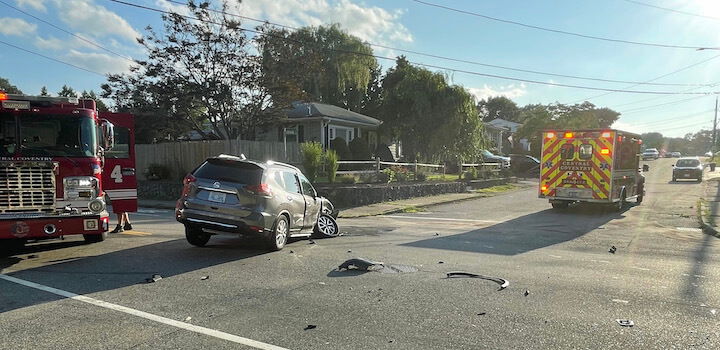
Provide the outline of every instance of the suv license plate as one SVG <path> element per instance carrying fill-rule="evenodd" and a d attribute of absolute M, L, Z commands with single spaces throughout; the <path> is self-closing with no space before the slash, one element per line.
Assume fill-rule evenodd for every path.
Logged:
<path fill-rule="evenodd" d="M 208 200 L 214 202 L 224 203 L 226 198 L 226 194 L 221 192 L 214 192 L 214 191 L 209 193 Z"/>
<path fill-rule="evenodd" d="M 690 175 L 691 174 L 688 173 L 684 174 L 684 177 L 690 177 Z"/>

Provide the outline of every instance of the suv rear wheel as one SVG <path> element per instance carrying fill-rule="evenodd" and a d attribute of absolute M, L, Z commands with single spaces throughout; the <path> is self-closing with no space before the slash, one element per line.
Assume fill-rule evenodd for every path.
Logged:
<path fill-rule="evenodd" d="M 282 214 L 276 221 L 272 231 L 270 233 L 267 238 L 267 243 L 270 249 L 274 251 L 278 251 L 282 249 L 285 245 L 288 239 L 289 225 L 287 217 Z"/>
<path fill-rule="evenodd" d="M 195 246 L 202 247 L 206 245 L 210 238 L 210 234 L 202 231 L 202 229 L 189 226 L 185 225 L 185 233 L 187 241 L 191 244 Z"/>

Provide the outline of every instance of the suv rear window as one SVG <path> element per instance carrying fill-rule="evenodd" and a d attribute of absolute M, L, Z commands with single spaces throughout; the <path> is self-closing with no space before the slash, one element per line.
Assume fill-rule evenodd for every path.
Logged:
<path fill-rule="evenodd" d="M 683 159 L 678 161 L 676 165 L 678 167 L 696 167 L 700 165 L 700 164 L 699 160 L 693 159 Z"/>
<path fill-rule="evenodd" d="M 200 178 L 225 181 L 248 185 L 256 185 L 261 183 L 263 169 L 254 164 L 235 161 L 231 161 L 215 159 L 210 159 L 205 162 L 195 171 L 193 175 Z"/>

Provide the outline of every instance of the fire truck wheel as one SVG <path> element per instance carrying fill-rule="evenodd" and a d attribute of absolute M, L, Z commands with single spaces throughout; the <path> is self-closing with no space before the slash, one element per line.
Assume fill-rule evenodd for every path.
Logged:
<path fill-rule="evenodd" d="M 187 226 L 185 226 L 185 233 L 187 241 L 191 244 L 195 246 L 202 247 L 206 245 L 210 238 L 210 234 L 203 232 L 201 229 Z"/>
<path fill-rule="evenodd" d="M 567 209 L 569 205 L 569 202 L 552 202 L 551 205 L 554 209 Z"/>
<path fill-rule="evenodd" d="M 0 244 L 0 257 L 12 255 L 20 252 L 26 243 L 24 239 L 10 239 L 4 240 Z"/>
<path fill-rule="evenodd" d="M 107 237 L 107 232 L 103 232 L 102 234 L 84 234 L 83 236 L 86 243 L 95 243 L 104 241 Z"/>

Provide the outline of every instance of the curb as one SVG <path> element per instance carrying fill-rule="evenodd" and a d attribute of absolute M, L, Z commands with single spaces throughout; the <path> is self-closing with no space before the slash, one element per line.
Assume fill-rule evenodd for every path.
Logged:
<path fill-rule="evenodd" d="M 720 238 L 720 233 L 713 227 L 706 223 L 704 218 L 703 211 L 703 206 L 706 201 L 702 198 L 699 198 L 696 206 L 697 208 L 697 214 L 698 222 L 703 233 Z"/>
<path fill-rule="evenodd" d="M 472 196 L 464 198 L 445 200 L 446 201 L 441 201 L 419 205 L 413 205 L 413 207 L 418 208 L 423 208 L 432 206 L 437 205 L 453 203 L 459 202 L 481 198 L 486 198 L 489 196 L 481 194 L 477 194 L 476 196 Z M 404 211 L 406 207 L 402 207 L 395 209 L 391 209 L 376 213 L 362 214 L 359 215 L 343 216 L 341 210 L 339 218 L 354 218 L 369 217 L 390 214 L 400 213 Z"/>

